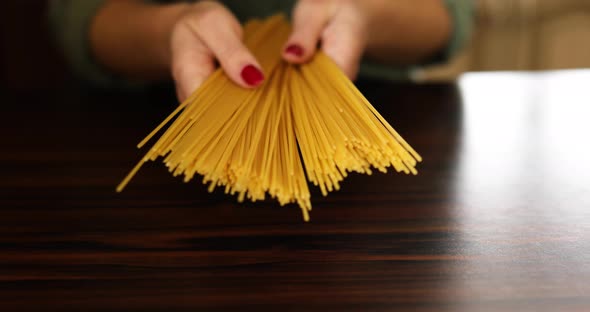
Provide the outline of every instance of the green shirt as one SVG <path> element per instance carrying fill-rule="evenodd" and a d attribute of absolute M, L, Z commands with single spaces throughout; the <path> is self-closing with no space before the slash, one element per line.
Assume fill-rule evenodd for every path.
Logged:
<path fill-rule="evenodd" d="M 87 36 L 91 20 L 96 13 L 106 0 L 51 0 L 50 21 L 56 38 L 75 74 L 88 81 L 98 86 L 108 87 L 127 86 L 129 82 L 119 79 L 99 66 L 92 57 Z M 448 10 L 453 20 L 453 33 L 447 45 L 437 58 L 429 63 L 446 61 L 458 51 L 469 37 L 472 25 L 473 7 L 473 0 L 444 0 Z M 280 12 L 289 14 L 296 0 L 226 0 L 222 1 L 237 17 L 242 22 L 253 17 L 264 17 Z M 365 60 L 361 65 L 360 76 L 387 79 L 408 79 L 412 70 L 425 64 L 418 64 L 412 67 L 400 68 L 394 68 L 373 63 Z M 153 0 L 150 2 L 167 2 Z"/>

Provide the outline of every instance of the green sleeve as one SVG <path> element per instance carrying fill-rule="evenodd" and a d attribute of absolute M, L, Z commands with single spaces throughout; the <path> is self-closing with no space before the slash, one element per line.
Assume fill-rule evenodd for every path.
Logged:
<path fill-rule="evenodd" d="M 458 51 L 462 49 L 471 36 L 473 24 L 475 8 L 475 1 L 469 0 L 445 0 L 445 2 L 453 21 L 453 33 L 449 42 L 443 53 L 443 60 L 446 61 L 455 55 Z"/>
<path fill-rule="evenodd" d="M 452 20 L 452 33 L 448 43 L 443 50 L 432 59 L 422 64 L 400 68 L 394 68 L 386 66 L 366 60 L 362 62 L 360 73 L 360 77 L 368 77 L 392 80 L 405 80 L 410 79 L 414 71 L 428 65 L 446 62 L 454 56 L 457 52 L 461 50 L 469 39 L 471 35 L 473 25 L 474 7 L 474 1 L 470 0 L 444 0 L 446 6 Z"/>
<path fill-rule="evenodd" d="M 72 70 L 76 76 L 97 86 L 109 87 L 125 83 L 101 68 L 95 61 L 91 53 L 88 33 L 93 18 L 106 0 L 52 0 L 50 3 L 49 17 L 54 36 L 66 59 Z"/>

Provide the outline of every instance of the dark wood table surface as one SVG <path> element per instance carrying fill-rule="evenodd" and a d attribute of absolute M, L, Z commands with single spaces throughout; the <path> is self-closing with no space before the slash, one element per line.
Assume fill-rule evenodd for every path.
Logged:
<path fill-rule="evenodd" d="M 280 207 L 273 201 L 243 205 L 219 192 L 210 195 L 199 182 L 184 183 L 171 177 L 160 162 L 145 167 L 121 195 L 114 188 L 141 155 L 133 146 L 175 106 L 173 98 L 158 92 L 144 95 L 85 92 L 72 88 L 32 92 L 25 90 L 1 90 L 0 165 L 0 311 L 261 311 L 590 311 L 590 72 L 571 71 L 533 74 L 503 73 L 465 75 L 457 84 L 392 84 L 381 82 L 362 82 L 360 88 L 381 112 L 424 157 L 418 177 L 382 173 L 371 176 L 354 175 L 344 182 L 342 190 L 325 198 L 314 190 L 312 222 L 304 224 L 297 206 Z"/>

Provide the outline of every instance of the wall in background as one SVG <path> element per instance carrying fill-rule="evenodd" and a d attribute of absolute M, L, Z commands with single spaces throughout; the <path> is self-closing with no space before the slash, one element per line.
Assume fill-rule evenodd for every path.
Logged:
<path fill-rule="evenodd" d="M 528 70 L 544 70 L 578 68 L 590 68 L 590 0 L 475 0 L 477 5 L 476 29 L 471 44 L 450 64 L 429 69 L 424 73 L 422 79 L 444 80 L 453 78 L 465 71 Z"/>
<path fill-rule="evenodd" d="M 15 88 L 44 89 L 62 86 L 67 76 L 67 72 L 61 57 L 54 47 L 50 38 L 46 15 L 47 9 L 47 0 L 4 0 L 0 12 L 0 88 Z"/>

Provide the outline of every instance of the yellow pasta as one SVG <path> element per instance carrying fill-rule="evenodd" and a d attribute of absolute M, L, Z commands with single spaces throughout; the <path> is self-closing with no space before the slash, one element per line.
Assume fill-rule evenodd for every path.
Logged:
<path fill-rule="evenodd" d="M 311 202 L 307 180 L 319 187 L 323 195 L 340 188 L 340 182 L 352 171 L 371 175 L 373 168 L 385 173 L 390 166 L 399 172 L 416 174 L 416 164 L 423 159 L 411 147 L 375 109 L 329 57 L 319 51 L 309 63 L 302 65 L 291 65 L 281 60 L 281 48 L 292 30 L 283 15 L 277 15 L 262 21 L 256 20 L 245 24 L 245 43 L 258 59 L 268 78 L 262 86 L 253 90 L 243 89 L 231 82 L 220 68 L 203 85 L 184 102 L 137 146 L 142 147 L 168 124 L 170 125 L 154 145 L 117 188 L 120 193 L 145 162 L 163 157 L 165 164 L 174 176 L 183 176 L 186 183 L 199 174 L 212 192 L 216 187 L 223 187 L 228 194 L 237 195 L 239 202 L 247 199 L 252 201 L 263 200 L 267 193 L 282 205 L 296 203 L 301 208 L 304 220 L 308 221 Z"/>

